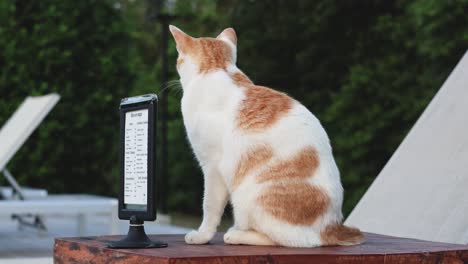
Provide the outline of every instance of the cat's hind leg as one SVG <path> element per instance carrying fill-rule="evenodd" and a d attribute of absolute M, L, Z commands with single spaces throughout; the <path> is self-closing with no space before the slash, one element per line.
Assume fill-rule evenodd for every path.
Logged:
<path fill-rule="evenodd" d="M 224 242 L 227 244 L 235 244 L 252 245 L 269 246 L 273 246 L 277 244 L 273 241 L 267 236 L 266 235 L 252 230 L 244 231 L 239 230 L 231 228 L 224 236 Z"/>

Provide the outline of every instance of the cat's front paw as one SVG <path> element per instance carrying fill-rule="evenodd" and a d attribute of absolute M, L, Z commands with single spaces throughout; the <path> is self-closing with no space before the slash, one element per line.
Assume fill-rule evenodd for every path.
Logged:
<path fill-rule="evenodd" d="M 236 234 L 237 230 L 233 227 L 232 227 L 228 230 L 229 231 L 224 234 L 223 239 L 226 244 L 236 244 Z"/>
<path fill-rule="evenodd" d="M 212 238 L 214 235 L 214 233 L 212 232 L 202 231 L 198 231 L 194 230 L 186 234 L 185 238 L 185 242 L 188 244 L 205 244 L 209 242 Z"/>

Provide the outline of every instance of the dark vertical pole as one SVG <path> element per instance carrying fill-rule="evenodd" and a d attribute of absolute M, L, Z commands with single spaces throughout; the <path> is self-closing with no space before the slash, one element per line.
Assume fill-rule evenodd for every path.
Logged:
<path fill-rule="evenodd" d="M 161 160 L 160 191 L 159 199 L 160 203 L 160 209 L 163 214 L 167 214 L 167 206 L 168 184 L 168 148 L 167 131 L 168 109 L 168 93 L 166 92 L 160 93 L 161 99 L 160 109 L 161 113 L 161 142 L 162 140 L 161 149 Z M 163 15 L 160 15 L 159 18 L 162 26 L 161 33 L 161 84 L 166 85 L 168 78 L 168 55 L 167 51 L 168 41 L 168 36 L 169 18 Z"/>

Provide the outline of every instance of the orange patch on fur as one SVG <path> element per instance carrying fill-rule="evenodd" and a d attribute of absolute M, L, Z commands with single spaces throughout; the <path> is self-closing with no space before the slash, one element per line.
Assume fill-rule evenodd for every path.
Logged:
<path fill-rule="evenodd" d="M 248 87 L 252 85 L 253 85 L 253 83 L 246 75 L 241 72 L 235 72 L 235 73 L 231 75 L 231 77 L 235 84 L 242 87 Z"/>
<path fill-rule="evenodd" d="M 234 83 L 239 86 L 245 88 L 245 93 L 246 97 L 241 104 L 241 106 L 237 120 L 237 126 L 244 130 L 255 130 L 267 128 L 274 124 L 280 117 L 291 109 L 293 101 L 290 97 L 285 94 L 263 86 L 256 86 L 246 75 L 241 72 L 236 72 L 231 74 L 231 77 Z"/>
<path fill-rule="evenodd" d="M 292 108 L 293 101 L 290 97 L 283 93 L 281 93 L 263 86 L 245 85 L 245 93 L 246 97 L 241 104 L 241 105 L 237 120 L 237 126 L 244 130 L 253 131 L 270 127 Z M 238 79 L 239 83 L 246 84 L 248 79 L 242 78 Z"/>
<path fill-rule="evenodd" d="M 363 235 L 359 229 L 351 227 L 346 226 L 342 224 L 331 224 L 333 225 L 328 225 L 325 229 L 321 231 L 321 238 L 322 242 L 326 245 L 354 245 L 362 243 L 364 239 Z"/>
<path fill-rule="evenodd" d="M 319 159 L 317 151 L 314 147 L 306 147 L 293 157 L 289 160 L 281 161 L 270 167 L 258 175 L 257 182 L 260 183 L 272 180 L 285 179 L 305 179 L 314 175 L 315 172 L 319 165 Z"/>
<path fill-rule="evenodd" d="M 266 145 L 262 145 L 250 150 L 243 155 L 242 156 L 238 163 L 232 183 L 232 188 L 234 189 L 238 187 L 246 176 L 254 169 L 265 164 L 267 162 L 272 158 L 273 154 L 271 147 Z"/>
<path fill-rule="evenodd" d="M 279 184 L 274 184 L 268 187 L 258 198 L 259 204 L 270 214 L 279 219 L 294 225 L 309 225 L 314 223 L 318 217 L 325 213 L 329 205 L 330 201 L 328 195 L 321 189 L 304 182 L 289 182 L 291 183 Z"/>
<path fill-rule="evenodd" d="M 221 69 L 226 70 L 227 65 L 232 61 L 232 52 L 230 47 L 225 41 L 214 38 L 192 38 L 185 35 L 181 35 L 179 34 L 175 36 L 177 44 L 178 50 L 190 56 L 196 63 L 199 67 L 199 73 L 207 73 L 214 70 Z"/>
<path fill-rule="evenodd" d="M 199 38 L 199 72 L 204 73 L 210 72 L 211 70 L 218 69 L 226 69 L 227 65 L 230 61 L 232 56 L 230 47 L 223 41 L 215 39 L 209 38 Z"/>

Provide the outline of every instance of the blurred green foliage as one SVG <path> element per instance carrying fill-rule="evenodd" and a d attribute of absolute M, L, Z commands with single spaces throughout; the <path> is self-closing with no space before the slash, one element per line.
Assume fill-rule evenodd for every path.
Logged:
<path fill-rule="evenodd" d="M 238 34 L 238 65 L 257 83 L 287 92 L 308 107 L 322 122 L 330 136 L 346 192 L 344 207 L 345 214 L 350 211 L 382 168 L 465 51 L 468 43 L 468 0 L 446 1 L 429 0 L 403 1 L 341 1 L 335 0 L 303 1 L 177 0 L 174 12 L 177 16 L 173 23 L 193 36 L 216 36 L 224 27 L 233 26 Z M 118 104 L 121 97 L 165 90 L 169 95 L 169 210 L 197 214 L 201 211 L 202 177 L 186 139 L 180 111 L 181 90 L 168 84 L 159 83 L 160 24 L 148 17 L 146 1 L 89 0 L 75 1 L 52 0 L 36 1 L 0 1 L 0 124 L 4 123 L 26 96 L 57 92 L 62 96 L 61 101 L 15 157 L 9 166 L 21 184 L 45 188 L 52 192 L 88 192 L 115 196 L 117 183 Z M 171 79 L 178 79 L 175 69 L 176 51 L 172 39 L 169 48 Z"/>
<path fill-rule="evenodd" d="M 0 123 L 2 125 L 28 95 L 40 95 L 52 92 L 60 94 L 61 100 L 45 121 L 26 143 L 8 166 L 21 184 L 45 188 L 52 192 L 80 192 L 113 193 L 116 171 L 116 156 L 118 137 L 118 105 L 120 98 L 126 95 L 135 78 L 130 66 L 127 46 L 131 39 L 124 22 L 114 8 L 112 1 L 91 0 L 73 1 L 43 0 L 45 1 L 0 1 Z"/>

